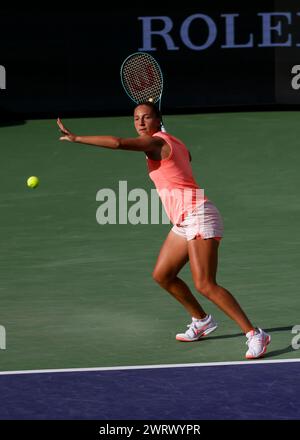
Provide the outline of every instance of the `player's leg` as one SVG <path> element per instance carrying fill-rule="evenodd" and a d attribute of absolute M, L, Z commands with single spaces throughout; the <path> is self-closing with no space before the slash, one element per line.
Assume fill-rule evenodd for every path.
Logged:
<path fill-rule="evenodd" d="M 265 354 L 268 345 L 271 341 L 271 336 L 259 328 L 254 328 L 245 313 L 230 292 L 223 287 L 217 284 L 216 278 L 218 259 L 218 250 L 219 242 L 212 238 L 207 240 L 200 239 L 196 239 L 188 241 L 188 248 L 190 264 L 194 282 L 197 290 L 214 303 L 240 326 L 247 338 L 248 350 L 246 353 L 246 359 L 253 359 L 261 357 Z"/>
<path fill-rule="evenodd" d="M 236 300 L 228 290 L 217 284 L 216 277 L 218 261 L 218 252 L 219 242 L 213 238 L 209 239 L 199 239 L 188 240 L 188 251 L 191 270 L 195 286 L 197 290 L 215 304 L 232 319 L 237 323 L 245 334 L 255 329 L 254 327 Z"/>
<path fill-rule="evenodd" d="M 203 319 L 207 316 L 197 300 L 193 295 L 186 283 L 181 279 L 176 276 L 182 268 L 187 262 L 189 258 L 188 253 L 187 241 L 184 237 L 180 236 L 172 231 L 171 230 L 161 248 L 153 273 L 153 278 L 160 286 L 166 290 L 177 300 L 182 304 L 191 316 L 199 319 Z"/>

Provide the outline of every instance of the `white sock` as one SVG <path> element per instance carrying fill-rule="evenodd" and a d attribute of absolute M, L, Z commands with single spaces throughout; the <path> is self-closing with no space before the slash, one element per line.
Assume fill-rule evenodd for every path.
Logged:
<path fill-rule="evenodd" d="M 194 317 L 192 318 L 193 322 L 197 321 L 197 322 L 205 324 L 203 323 L 205 323 L 210 320 L 210 315 L 207 315 L 205 318 L 201 319 L 194 318 Z"/>

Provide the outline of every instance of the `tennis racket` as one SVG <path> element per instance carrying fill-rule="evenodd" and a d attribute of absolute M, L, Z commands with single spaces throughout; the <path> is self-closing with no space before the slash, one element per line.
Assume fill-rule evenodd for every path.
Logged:
<path fill-rule="evenodd" d="M 148 101 L 158 105 L 159 110 L 161 113 L 161 104 L 163 89 L 163 75 L 160 67 L 157 61 L 150 54 L 142 52 L 136 52 L 126 58 L 123 63 L 120 70 L 121 81 L 125 91 L 131 100 L 137 104 Z M 161 120 L 161 130 L 165 132 L 165 128 Z"/>

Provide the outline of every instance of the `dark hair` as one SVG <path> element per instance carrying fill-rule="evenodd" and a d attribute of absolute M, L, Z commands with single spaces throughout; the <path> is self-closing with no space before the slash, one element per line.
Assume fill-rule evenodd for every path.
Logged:
<path fill-rule="evenodd" d="M 162 121 L 162 115 L 160 111 L 156 105 L 156 104 L 150 101 L 145 101 L 136 105 L 135 109 L 140 106 L 145 105 L 143 106 L 147 106 L 152 109 L 155 114 L 156 117 Z"/>

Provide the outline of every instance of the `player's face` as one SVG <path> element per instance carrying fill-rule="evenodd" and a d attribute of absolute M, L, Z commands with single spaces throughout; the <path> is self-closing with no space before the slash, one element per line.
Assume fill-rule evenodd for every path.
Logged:
<path fill-rule="evenodd" d="M 134 114 L 134 125 L 137 132 L 140 136 L 147 135 L 152 135 L 160 130 L 160 119 L 156 115 L 154 110 L 150 107 L 146 105 L 140 105 L 135 109 Z"/>

